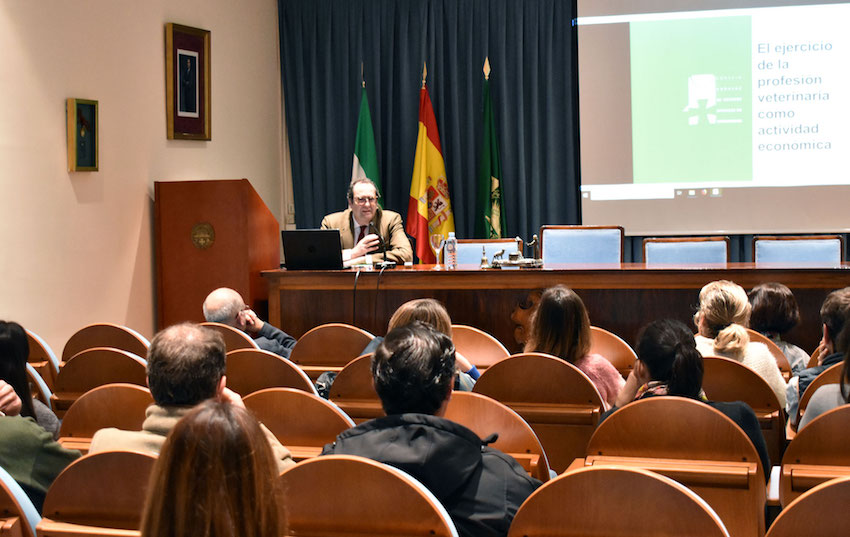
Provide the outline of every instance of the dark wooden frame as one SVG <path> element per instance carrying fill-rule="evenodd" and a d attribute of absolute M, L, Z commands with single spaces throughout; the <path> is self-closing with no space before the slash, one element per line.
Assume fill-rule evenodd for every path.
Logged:
<path fill-rule="evenodd" d="M 211 39 L 210 31 L 167 22 L 165 29 L 166 100 L 167 130 L 167 139 L 211 140 L 211 76 L 210 71 L 211 59 L 210 55 Z M 195 67 L 197 74 L 197 97 L 196 106 L 198 113 L 198 118 L 179 116 L 178 101 L 180 78 L 178 74 L 178 49 L 196 54 L 198 59 Z"/>

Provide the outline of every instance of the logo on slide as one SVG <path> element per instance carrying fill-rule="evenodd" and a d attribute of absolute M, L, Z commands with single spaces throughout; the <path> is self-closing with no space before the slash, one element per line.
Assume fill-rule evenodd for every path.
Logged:
<path fill-rule="evenodd" d="M 700 125 L 701 121 L 710 125 L 721 123 L 742 123 L 742 110 L 741 106 L 743 89 L 740 76 L 716 76 L 712 74 L 696 74 L 688 77 L 688 103 L 682 111 L 688 114 L 688 124 L 692 126 Z"/>

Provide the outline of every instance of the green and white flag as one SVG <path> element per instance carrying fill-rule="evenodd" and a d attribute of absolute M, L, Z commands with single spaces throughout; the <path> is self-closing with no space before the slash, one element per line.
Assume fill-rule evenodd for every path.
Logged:
<path fill-rule="evenodd" d="M 362 93 L 353 158 L 352 173 L 351 179 L 368 178 L 375 184 L 379 195 L 381 190 L 378 161 L 373 128 L 365 84 Z"/>
<path fill-rule="evenodd" d="M 488 76 L 484 82 L 483 91 L 484 95 L 483 102 L 483 136 L 480 165 L 478 177 L 477 214 L 475 221 L 475 237 L 480 238 L 501 238 L 505 236 L 505 223 L 504 212 L 502 208 L 502 191 L 500 183 L 501 172 L 498 142 L 491 98 L 489 88 Z"/>

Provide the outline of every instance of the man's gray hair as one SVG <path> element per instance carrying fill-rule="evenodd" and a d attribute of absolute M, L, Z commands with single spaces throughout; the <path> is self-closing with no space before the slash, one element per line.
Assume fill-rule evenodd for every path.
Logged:
<path fill-rule="evenodd" d="M 231 289 L 221 288 L 212 292 L 203 303 L 203 313 L 206 321 L 211 322 L 217 322 L 225 324 L 232 324 L 232 321 L 241 310 L 245 307 L 244 302 L 239 294 Z"/>

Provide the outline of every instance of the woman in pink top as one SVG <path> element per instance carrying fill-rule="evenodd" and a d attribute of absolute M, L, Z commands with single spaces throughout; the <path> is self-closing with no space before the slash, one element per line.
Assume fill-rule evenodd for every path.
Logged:
<path fill-rule="evenodd" d="M 625 381 L 614 366 L 605 358 L 598 354 L 590 354 L 591 338 L 590 322 L 587 311 L 580 297 L 566 286 L 559 285 L 545 290 L 541 296 L 531 322 L 531 328 L 525 347 L 525 352 L 540 352 L 556 356 L 574 365 L 589 377 L 600 393 L 607 409 L 613 405 Z"/>

